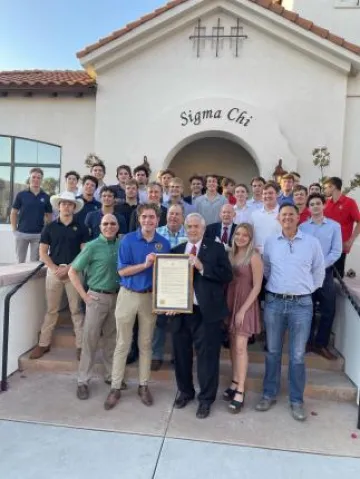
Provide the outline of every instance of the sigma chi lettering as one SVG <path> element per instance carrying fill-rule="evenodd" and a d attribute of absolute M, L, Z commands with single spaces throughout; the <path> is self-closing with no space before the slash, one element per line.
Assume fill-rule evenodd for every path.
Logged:
<path fill-rule="evenodd" d="M 196 126 L 201 125 L 204 121 L 209 120 L 221 120 L 225 119 L 231 122 L 234 122 L 246 128 L 251 122 L 253 118 L 247 111 L 243 111 L 238 108 L 234 107 L 229 110 L 225 112 L 220 109 L 210 109 L 194 111 L 190 110 L 181 112 L 180 116 L 181 122 L 181 126 L 185 127 L 188 125 L 192 124 Z"/>

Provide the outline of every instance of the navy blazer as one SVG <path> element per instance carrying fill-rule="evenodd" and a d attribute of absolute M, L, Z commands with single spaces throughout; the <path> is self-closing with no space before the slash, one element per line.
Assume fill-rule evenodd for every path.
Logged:
<path fill-rule="evenodd" d="M 220 240 L 221 238 L 221 231 L 222 223 L 220 222 L 216 222 L 218 223 L 213 223 L 207 226 L 206 228 L 204 237 L 206 238 L 214 241 L 217 236 Z M 230 231 L 227 244 L 230 248 L 232 245 L 232 238 L 237 225 L 233 223 Z"/>
<path fill-rule="evenodd" d="M 231 281 L 233 276 L 232 269 L 228 256 L 222 244 L 209 240 L 204 238 L 200 246 L 200 250 L 198 253 L 198 258 L 202 263 L 205 268 L 202 275 L 194 267 L 194 290 L 200 310 L 205 322 L 211 322 L 222 321 L 228 316 L 229 312 L 227 305 L 225 293 L 225 286 Z M 183 243 L 170 250 L 175 254 L 184 254 L 187 243 Z M 175 323 L 177 317 L 179 321 L 179 315 L 174 318 Z M 181 317 L 178 325 L 180 328 L 181 322 Z M 176 323 L 174 327 L 176 330 Z"/>

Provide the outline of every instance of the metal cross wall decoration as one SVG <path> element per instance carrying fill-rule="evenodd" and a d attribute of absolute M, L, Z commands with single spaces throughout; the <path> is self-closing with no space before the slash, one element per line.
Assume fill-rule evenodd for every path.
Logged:
<path fill-rule="evenodd" d="M 212 46 L 215 50 L 215 56 L 219 58 L 219 52 L 222 47 L 225 40 L 229 40 L 230 44 L 230 48 L 235 46 L 235 56 L 238 57 L 239 53 L 240 41 L 249 37 L 243 34 L 243 28 L 240 24 L 240 19 L 237 19 L 237 25 L 230 28 L 230 34 L 225 34 L 225 28 L 221 24 L 221 19 L 218 17 L 217 25 L 213 27 L 211 36 L 206 34 L 206 27 L 203 26 L 199 18 L 197 25 L 194 29 L 194 35 L 188 37 L 192 40 L 197 51 L 197 57 L 200 57 L 201 49 L 202 45 L 204 47 L 206 41 L 211 40 Z"/>

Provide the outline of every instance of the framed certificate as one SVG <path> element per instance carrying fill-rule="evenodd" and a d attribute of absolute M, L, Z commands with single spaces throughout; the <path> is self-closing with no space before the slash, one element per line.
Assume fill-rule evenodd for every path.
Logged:
<path fill-rule="evenodd" d="M 169 312 L 176 313 L 193 313 L 193 298 L 194 294 L 193 287 L 193 267 L 189 262 L 189 255 L 167 254 L 157 254 L 153 271 L 153 313 L 159 314 Z"/>

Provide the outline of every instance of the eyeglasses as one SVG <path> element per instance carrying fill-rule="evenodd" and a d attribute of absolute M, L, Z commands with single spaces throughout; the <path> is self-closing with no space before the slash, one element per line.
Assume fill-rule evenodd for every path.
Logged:
<path fill-rule="evenodd" d="M 293 243 L 292 241 L 288 241 L 288 244 L 290 249 L 290 253 L 293 254 L 294 250 L 293 247 Z"/>
<path fill-rule="evenodd" d="M 117 226 L 117 223 L 115 222 L 104 222 L 103 221 L 102 226 Z"/>

